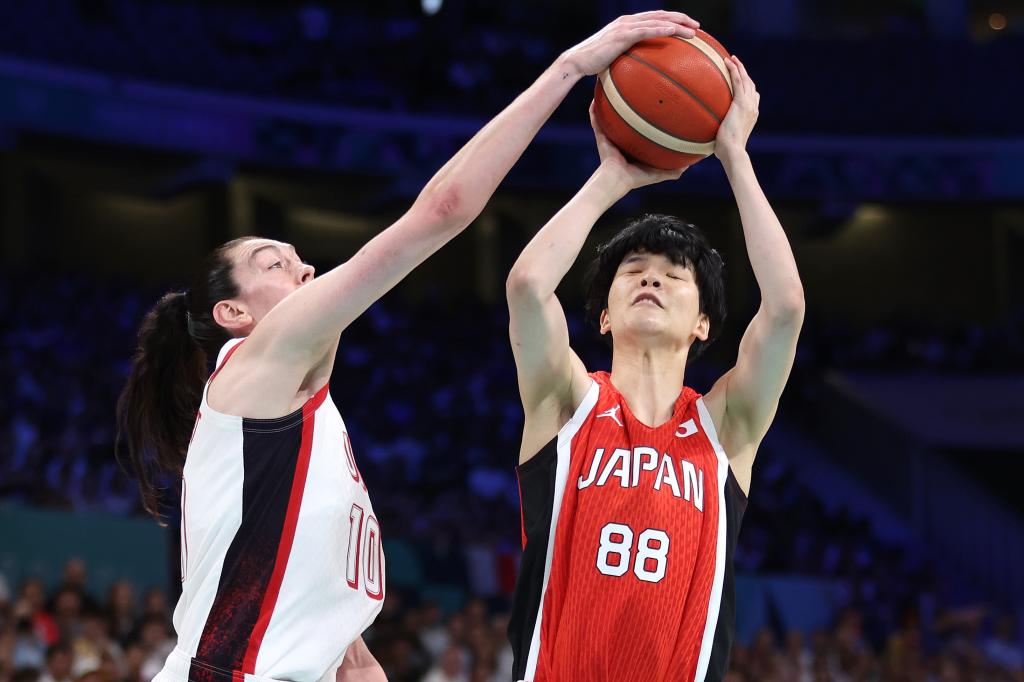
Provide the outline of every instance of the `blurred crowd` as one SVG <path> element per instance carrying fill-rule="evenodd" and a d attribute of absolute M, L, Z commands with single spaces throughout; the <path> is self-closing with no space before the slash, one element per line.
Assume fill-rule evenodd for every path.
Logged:
<path fill-rule="evenodd" d="M 990 620 L 982 609 L 967 609 L 945 613 L 936 630 L 927 631 L 913 612 L 908 613 L 902 626 L 888 635 L 882 647 L 873 647 L 864 636 L 862 615 L 853 608 L 840 613 L 832 630 L 815 632 L 808 637 L 797 631 L 788 632 L 783 639 L 767 629 L 759 632 L 750 646 L 739 645 L 733 648 L 731 670 L 723 682 L 1019 682 L 1024 679 L 1024 651 L 1015 636 L 1012 619 L 1000 617 L 987 631 L 983 628 Z M 943 645 L 935 648 L 925 646 L 925 641 L 938 636 Z"/>
<path fill-rule="evenodd" d="M 0 581 L 0 682 L 83 682 L 148 681 L 162 668 L 164 660 L 174 645 L 168 600 L 164 589 L 153 589 L 139 595 L 135 586 L 123 580 L 111 585 L 104 600 L 100 600 L 86 589 L 87 568 L 81 560 L 73 559 L 66 564 L 62 582 L 50 591 L 38 578 L 29 578 L 12 594 L 8 586 Z"/>
<path fill-rule="evenodd" d="M 415 533 L 442 526 L 471 537 L 516 536 L 519 498 L 513 466 L 522 420 L 504 307 L 463 300 L 456 305 L 428 300 L 412 305 L 392 298 L 375 304 L 347 330 L 337 357 L 330 390 L 349 427 L 360 466 L 370 483 L 387 482 L 374 488 L 383 521 L 423 518 Z M 9 389 L 0 393 L 0 433 L 10 449 L 0 460 L 0 497 L 45 506 L 124 513 L 139 509 L 133 485 L 118 469 L 112 457 L 114 405 L 128 371 L 138 322 L 161 292 L 131 283 L 101 282 L 85 277 L 26 276 L 0 279 L 0 382 Z M 803 382 L 825 368 L 864 368 L 914 370 L 1006 371 L 1024 369 L 1024 313 L 992 328 L 933 329 L 896 324 L 865 331 L 804 325 L 795 371 L 784 399 L 799 399 Z M 574 346 L 588 367 L 601 370 L 610 364 L 606 346 L 587 328 L 578 310 L 566 310 Z M 705 391 L 725 368 L 715 362 L 715 347 L 709 357 L 688 368 L 687 383 Z M 766 566 L 778 563 L 771 552 L 791 563 L 795 554 L 767 548 Z M 785 482 L 784 473 L 771 473 L 768 456 L 757 474 Z M 753 500 L 784 499 L 763 488 Z M 817 561 L 822 554 L 808 550 L 806 560 Z M 469 508 L 473 514 L 454 514 L 451 510 Z"/>
<path fill-rule="evenodd" d="M 134 0 L 48 0 L 31 3 L 0 3 L 0 54 L 107 74 L 214 90 L 372 109 L 481 115 L 493 114 L 518 94 L 563 51 L 620 14 L 647 8 L 628 2 L 491 3 L 433 0 L 418 2 L 332 3 L 138 2 Z M 805 3 L 790 7 L 791 15 L 773 10 L 767 40 L 757 34 L 763 22 L 752 18 L 772 7 L 749 2 L 747 11 L 731 11 L 730 3 L 697 2 L 684 7 L 732 51 L 742 55 L 766 96 L 761 105 L 762 130 L 790 132 L 839 131 L 855 133 L 963 134 L 972 130 L 994 135 L 1021 131 L 1019 119 L 1004 113 L 1021 103 L 1022 94 L 1013 88 L 991 97 L 1001 81 L 988 64 L 1021 62 L 1021 43 L 999 37 L 1020 29 L 1014 25 L 983 44 L 971 44 L 966 16 L 953 29 L 963 40 L 929 40 L 929 21 L 924 3 Z M 588 88 L 578 88 L 563 111 L 580 112 L 591 98 Z M 818 88 L 811 98 L 805 83 L 827 79 L 848 84 L 846 88 Z M 917 74 L 911 86 L 890 66 L 903 63 Z M 885 117 L 863 104 L 864 98 L 887 103 Z M 944 103 L 920 117 L 921 101 Z M 949 81 L 958 83 L 958 98 L 947 97 Z"/>
<path fill-rule="evenodd" d="M 393 680 L 486 681 L 506 679 L 511 660 L 504 633 L 519 544 L 519 498 L 513 469 L 521 418 L 504 310 L 466 301 L 457 306 L 389 301 L 375 305 L 345 333 L 331 390 L 344 415 L 386 539 L 401 539 L 415 556 L 424 586 L 441 584 L 465 591 L 458 600 L 440 603 L 408 581 L 394 585 L 367 640 Z M 866 521 L 841 508 L 825 508 L 818 495 L 766 449 L 755 469 L 751 498 L 735 556 L 737 574 L 822 576 L 848 584 L 848 606 L 832 629 L 803 636 L 787 632 L 783 622 L 735 651 L 731 682 L 886 680 L 942 682 L 1020 679 L 1021 653 L 1011 619 L 994 619 L 958 577 L 940 573 L 922 548 L 886 545 Z M 139 511 L 134 488 L 112 462 L 113 406 L 127 369 L 137 322 L 159 292 L 71 277 L 7 278 L 0 287 L 0 381 L 12 389 L 0 394 L 0 433 L 12 449 L 0 459 L 0 499 L 75 510 Z M 49 590 L 37 579 L 16 587 L 0 582 L 0 682 L 99 682 L 148 680 L 159 669 L 172 643 L 167 595 L 160 589 L 138 594 L 138 586 L 116 582 L 102 601 L 85 590 L 85 566 L 71 561 L 60 586 Z M 935 332 L 894 329 L 860 335 L 810 331 L 801 362 L 806 366 L 887 366 L 948 367 L 949 357 L 964 365 L 963 345 Z M 604 345 L 570 311 L 569 322 L 578 350 L 589 367 L 607 366 Z M 955 332 L 976 340 L 967 346 L 976 357 L 986 357 L 985 348 L 1019 339 L 1020 326 L 1005 329 Z M 703 390 L 722 369 L 704 361 L 693 367 L 687 379 Z M 960 347 L 960 355 L 919 349 Z M 174 525 L 174 495 L 167 510 Z"/>
<path fill-rule="evenodd" d="M 865 632 L 863 614 L 853 607 L 840 611 L 832 627 L 809 633 L 763 629 L 748 644 L 738 643 L 733 647 L 732 666 L 725 682 L 1019 682 L 1024 679 L 1024 653 L 1011 618 L 973 607 L 944 610 L 935 622 L 926 626 L 913 608 L 904 613 L 900 624 L 876 645 Z M 141 595 L 136 586 L 124 581 L 113 582 L 102 601 L 86 589 L 88 567 L 79 559 L 68 561 L 60 584 L 48 591 L 39 579 L 29 578 L 13 593 L 0 575 L 0 682 L 147 682 L 160 670 L 174 643 L 168 598 L 162 590 L 151 589 Z M 501 605 L 470 598 L 461 609 L 444 612 L 438 604 L 398 590 L 389 590 L 381 614 L 363 637 L 392 682 L 508 682 L 513 658 L 506 637 L 508 613 Z"/>

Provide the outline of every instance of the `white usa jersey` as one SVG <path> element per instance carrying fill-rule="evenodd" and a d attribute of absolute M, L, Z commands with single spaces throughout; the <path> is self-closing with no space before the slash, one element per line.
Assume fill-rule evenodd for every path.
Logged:
<path fill-rule="evenodd" d="M 325 386 L 299 410 L 277 419 L 250 419 L 218 413 L 206 401 L 207 381 L 187 455 L 182 486 L 181 552 L 183 591 L 172 618 L 179 641 L 154 682 L 252 682 L 266 679 L 308 682 L 333 678 L 347 648 L 378 615 L 384 596 L 384 564 L 380 530 L 353 455 L 345 425 Z M 242 341 L 233 339 L 221 349 L 214 377 Z"/>

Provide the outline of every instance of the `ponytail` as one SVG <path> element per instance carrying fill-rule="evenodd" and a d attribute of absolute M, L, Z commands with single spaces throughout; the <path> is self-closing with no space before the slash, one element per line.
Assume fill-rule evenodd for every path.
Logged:
<path fill-rule="evenodd" d="M 192 426 L 200 403 L 201 393 L 207 377 L 207 355 L 192 339 L 188 332 L 186 296 L 183 292 L 172 292 L 163 296 L 144 318 L 138 334 L 138 345 L 127 382 L 118 400 L 117 409 L 118 432 L 115 453 L 122 466 L 132 472 L 138 481 L 143 507 L 154 516 L 160 517 L 159 481 L 161 472 L 181 474 Z"/>
<path fill-rule="evenodd" d="M 232 266 L 228 253 L 241 239 L 229 242 L 213 252 L 202 268 L 203 275 L 188 292 L 171 292 L 164 295 L 145 316 L 138 332 L 138 344 L 127 381 L 118 399 L 115 456 L 123 469 L 136 478 L 144 509 L 160 520 L 165 477 L 172 475 L 180 478 L 204 387 L 209 375 L 209 360 L 231 336 L 212 319 L 212 308 L 217 301 L 236 297 L 239 291 L 231 274 Z"/>

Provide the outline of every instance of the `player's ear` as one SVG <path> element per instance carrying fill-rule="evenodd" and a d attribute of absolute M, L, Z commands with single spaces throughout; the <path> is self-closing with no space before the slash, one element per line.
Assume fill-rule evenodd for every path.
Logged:
<path fill-rule="evenodd" d="M 251 325 L 253 321 L 252 317 L 244 305 L 237 301 L 233 300 L 221 300 L 216 303 L 213 309 L 213 318 L 216 323 L 230 332 L 242 332 L 247 327 Z"/>
<path fill-rule="evenodd" d="M 697 324 L 693 332 L 694 336 L 701 341 L 705 341 L 709 338 L 710 324 L 708 316 L 702 312 L 699 316 Z"/>
<path fill-rule="evenodd" d="M 610 332 L 610 318 L 609 313 L 607 308 L 602 310 L 599 319 L 599 330 L 602 335 Z"/>

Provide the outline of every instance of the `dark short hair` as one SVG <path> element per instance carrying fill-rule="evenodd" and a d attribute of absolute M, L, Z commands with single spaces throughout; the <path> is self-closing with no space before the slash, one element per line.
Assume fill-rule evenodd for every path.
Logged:
<path fill-rule="evenodd" d="M 690 350 L 688 361 L 696 358 L 717 338 L 726 316 L 723 270 L 725 265 L 718 252 L 712 248 L 699 228 L 676 217 L 659 214 L 646 214 L 630 223 L 609 240 L 599 246 L 586 275 L 586 301 L 585 308 L 587 319 L 599 329 L 601 312 L 607 308 L 609 291 L 616 272 L 624 258 L 630 253 L 641 252 L 665 256 L 675 264 L 691 269 L 694 273 L 699 295 L 699 309 L 709 320 L 709 336 L 706 341 L 696 340 Z"/>

